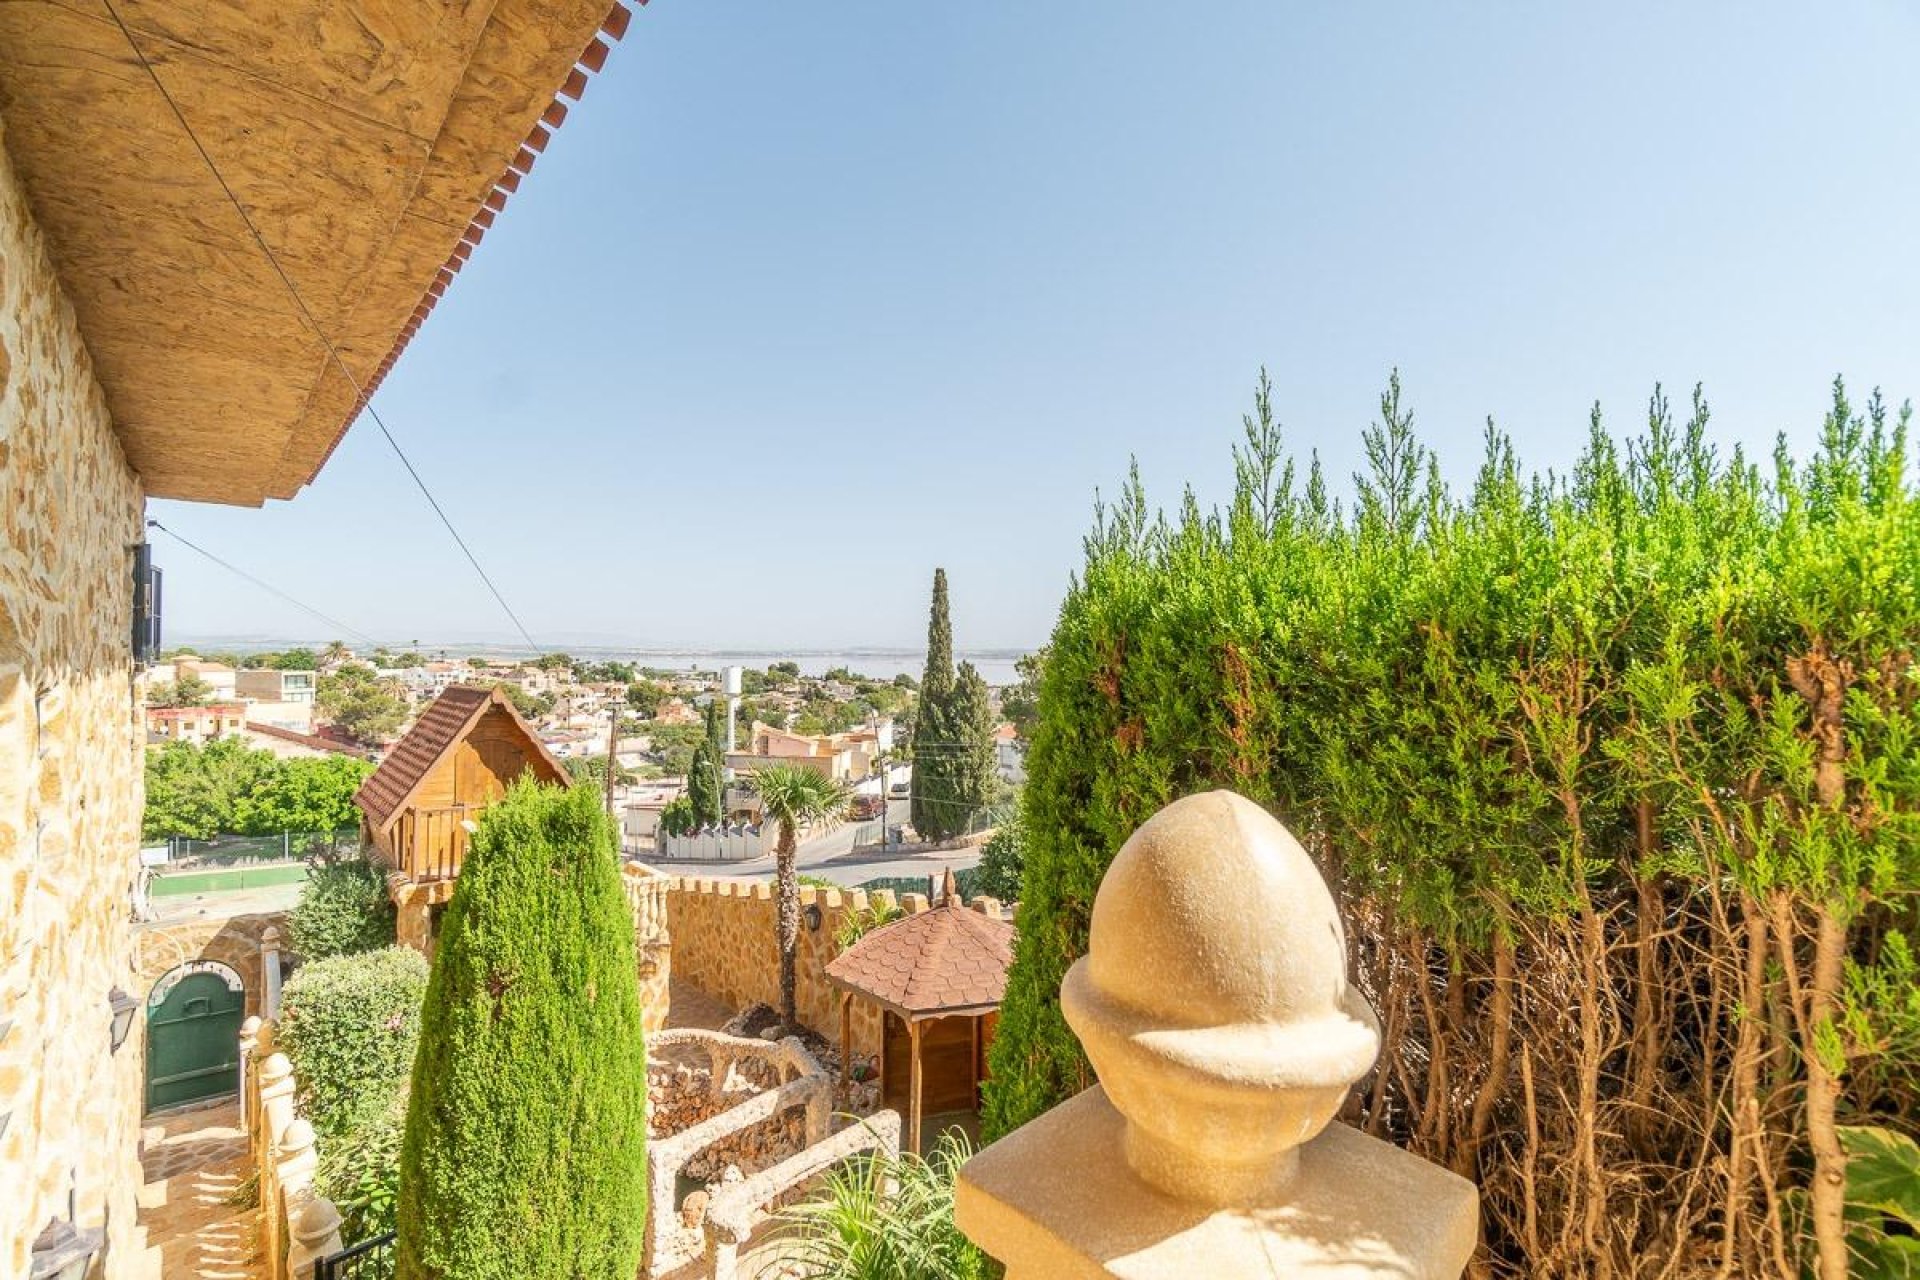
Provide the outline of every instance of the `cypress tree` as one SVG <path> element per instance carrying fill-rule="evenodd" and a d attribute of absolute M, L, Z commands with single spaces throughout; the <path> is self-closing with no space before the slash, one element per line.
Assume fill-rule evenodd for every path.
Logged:
<path fill-rule="evenodd" d="M 592 788 L 552 789 L 522 780 L 480 819 L 453 895 L 427 989 L 402 1151 L 396 1274 L 409 1280 L 631 1280 L 640 1261 L 645 1203 L 645 1064 L 632 928 L 617 869 L 617 835 Z"/>
<path fill-rule="evenodd" d="M 949 751 L 950 789 L 954 803 L 948 822 L 955 835 L 966 828 L 968 820 L 991 803 L 995 789 L 997 766 L 994 741 L 994 721 L 989 690 L 984 678 L 970 662 L 961 662 L 945 718 L 950 735 L 945 740 L 956 745 Z"/>
<path fill-rule="evenodd" d="M 916 794 L 925 815 L 916 821 L 916 829 L 928 839 L 943 840 L 966 832 L 971 819 L 991 802 L 995 784 L 994 729 L 989 689 L 973 664 L 962 662 L 951 689 L 930 717 L 925 741 L 933 786 L 927 789 L 920 783 L 920 766 L 916 764 Z"/>
<path fill-rule="evenodd" d="M 943 840 L 948 833 L 944 820 L 951 812 L 954 799 L 952 783 L 952 759 L 947 745 L 952 739 L 948 700 L 934 701 L 923 696 L 916 718 L 913 741 L 913 773 L 911 797 L 911 819 L 913 827 L 922 839 Z"/>
<path fill-rule="evenodd" d="M 703 740 L 696 745 L 688 773 L 687 793 L 692 803 L 695 819 L 699 825 L 718 825 L 724 818 L 724 796 L 720 768 L 720 758 L 710 740 Z"/>
<path fill-rule="evenodd" d="M 947 705 L 954 687 L 952 636 L 946 575 L 943 568 L 935 568 L 928 628 L 927 653 L 914 729 L 914 770 L 909 820 L 922 836 L 940 830 L 938 814 L 951 796 L 947 747 L 952 740 L 947 728 Z"/>
<path fill-rule="evenodd" d="M 943 700 L 953 688 L 954 672 L 951 623 L 949 612 L 948 584 L 944 568 L 936 568 L 933 583 L 928 630 L 927 653 L 921 686 L 922 696 Z"/>

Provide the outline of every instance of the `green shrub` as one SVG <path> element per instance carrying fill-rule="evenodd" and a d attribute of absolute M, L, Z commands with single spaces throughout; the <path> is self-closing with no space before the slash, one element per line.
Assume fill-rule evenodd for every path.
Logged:
<path fill-rule="evenodd" d="M 836 946 L 842 951 L 849 949 L 868 933 L 903 916 L 905 912 L 899 905 L 883 901 L 870 901 L 869 906 L 856 910 L 849 910 L 843 917 L 835 933 Z"/>
<path fill-rule="evenodd" d="M 1846 1188 L 1847 1215 L 1855 1272 L 1866 1280 L 1893 1280 L 1920 1275 L 1920 1144 L 1912 1138 L 1881 1127 L 1841 1127 L 1840 1134 L 1849 1158 Z"/>
<path fill-rule="evenodd" d="M 1153 513 L 1137 475 L 1097 518 L 1047 651 L 1024 796 L 1026 843 L 1019 936 L 986 1088 L 985 1132 L 1001 1135 L 1094 1081 L 1057 1003 L 1062 975 L 1083 951 L 1100 878 L 1124 840 L 1160 807 L 1193 791 L 1229 786 L 1282 816 L 1326 874 L 1346 915 L 1355 982 L 1378 1008 L 1387 1036 L 1380 1073 L 1355 1092 L 1356 1122 L 1476 1178 L 1483 1190 L 1485 1255 L 1492 1274 L 1792 1274 L 1818 1253 L 1828 1274 L 1845 1249 L 1845 1155 L 1835 1126 L 1854 1122 L 1920 1129 L 1920 1002 L 1912 997 L 1920 912 L 1920 515 L 1906 412 L 1851 404 L 1839 385 L 1811 457 L 1755 460 L 1708 444 L 1705 400 L 1681 424 L 1656 392 L 1643 434 L 1622 444 L 1594 422 L 1571 469 L 1529 475 L 1496 430 L 1469 490 L 1454 493 L 1414 434 L 1395 379 L 1362 441 L 1368 463 L 1347 498 L 1283 449 L 1263 382 L 1225 510 Z M 1803 1239 L 1781 1208 L 1792 1183 L 1811 1187 Z"/>
<path fill-rule="evenodd" d="M 852 1160 L 827 1173 L 820 1192 L 780 1212 L 784 1237 L 791 1240 L 790 1256 L 812 1280 L 986 1280 L 995 1265 L 956 1228 L 953 1219 L 954 1180 L 961 1165 L 973 1154 L 968 1141 L 958 1130 L 943 1134 L 929 1159 L 911 1153 Z M 882 1198 L 880 1188 L 890 1178 L 899 1186 L 893 1199 Z"/>
<path fill-rule="evenodd" d="M 674 798 L 663 807 L 659 819 L 658 829 L 662 834 L 670 836 L 685 836 L 698 828 L 699 822 L 692 799 L 684 794 Z"/>
<path fill-rule="evenodd" d="M 390 947 L 385 950 L 340 956 L 303 966 L 285 985 L 277 1044 L 293 1063 L 302 1108 L 321 1137 L 345 1133 L 369 1106 L 383 1106 L 412 1067 L 420 1032 L 420 1014 L 428 976 L 426 959 L 410 948 Z"/>
<path fill-rule="evenodd" d="M 290 942 L 295 953 L 308 962 L 393 946 L 395 939 L 396 911 L 388 895 L 383 874 L 365 858 L 322 860 L 311 866 L 299 899 L 289 917 Z"/>
<path fill-rule="evenodd" d="M 1005 902 L 1018 901 L 1021 897 L 1025 855 L 1025 832 L 1019 812 L 1015 810 L 999 822 L 994 834 L 983 847 L 981 859 L 973 885 L 974 892 L 997 898 Z"/>
<path fill-rule="evenodd" d="M 402 1153 L 397 1255 L 399 1276 L 440 1280 L 631 1280 L 638 1265 L 645 1211 L 645 1062 L 631 920 L 617 870 L 618 834 L 590 789 L 546 789 L 524 780 L 485 812 L 474 835 L 445 918 L 427 994 Z"/>
<path fill-rule="evenodd" d="M 347 1246 L 393 1231 L 396 1227 L 401 1154 L 408 1094 L 405 1080 L 395 1083 L 384 1096 L 368 1096 L 339 1133 L 319 1141 L 318 1192 L 333 1201 L 342 1216 L 342 1239 Z"/>

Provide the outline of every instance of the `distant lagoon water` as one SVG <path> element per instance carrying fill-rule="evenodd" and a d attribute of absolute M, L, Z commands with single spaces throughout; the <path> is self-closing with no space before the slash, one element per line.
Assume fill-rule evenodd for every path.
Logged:
<path fill-rule="evenodd" d="M 798 664 L 803 675 L 819 677 L 829 670 L 843 667 L 857 675 L 888 681 L 903 673 L 918 680 L 925 669 L 925 655 L 894 651 L 876 652 L 792 652 L 765 651 L 749 653 L 682 651 L 589 651 L 570 650 L 576 657 L 613 658 L 656 669 L 713 671 L 733 665 L 762 670 L 774 662 L 790 661 Z M 972 662 L 990 686 L 1005 686 L 1019 681 L 1015 665 L 1020 652 L 1001 650 L 979 653 L 957 652 L 956 659 Z"/>
<path fill-rule="evenodd" d="M 816 677 L 842 666 L 854 674 L 887 681 L 903 673 L 919 679 L 926 665 L 924 652 L 894 649 L 787 650 L 777 649 L 754 650 L 646 649 L 611 644 L 567 643 L 564 638 L 550 646 L 580 659 L 624 661 L 659 670 L 714 672 L 731 665 L 762 670 L 774 662 L 796 662 L 803 674 Z M 325 641 L 280 639 L 256 636 L 185 637 L 175 642 L 213 653 L 246 653 L 301 644 L 316 648 Z M 1019 681 L 1015 663 L 1027 651 L 1015 649 L 959 651 L 956 659 L 972 662 L 990 686 L 1002 687 Z M 528 651 L 511 644 L 424 641 L 389 644 L 396 653 L 412 648 L 425 655 L 516 657 Z"/>

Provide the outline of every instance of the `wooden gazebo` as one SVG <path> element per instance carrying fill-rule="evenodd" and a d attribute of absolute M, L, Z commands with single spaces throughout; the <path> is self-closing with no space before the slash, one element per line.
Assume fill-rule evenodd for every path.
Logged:
<path fill-rule="evenodd" d="M 842 1063 L 850 1061 L 850 1003 L 857 995 L 875 1002 L 884 1010 L 880 1079 L 881 1104 L 907 1112 L 910 1149 L 920 1151 L 923 1115 L 978 1109 L 980 1088 L 1013 954 L 1014 926 L 960 903 L 949 871 L 939 907 L 893 921 L 869 933 L 827 965 L 827 978 L 842 992 Z"/>
<path fill-rule="evenodd" d="M 523 775 L 564 788 L 571 779 L 501 690 L 454 684 L 442 693 L 358 789 L 353 800 L 362 812 L 362 844 L 390 870 L 387 890 L 396 907 L 398 941 L 430 955 L 437 912 L 449 900 L 466 852 L 469 827 Z"/>

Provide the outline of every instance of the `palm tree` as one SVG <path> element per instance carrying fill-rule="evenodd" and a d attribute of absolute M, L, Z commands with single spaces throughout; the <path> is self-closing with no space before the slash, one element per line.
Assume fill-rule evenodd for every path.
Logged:
<path fill-rule="evenodd" d="M 799 826 L 841 814 L 849 800 L 845 786 L 802 765 L 769 765 L 750 774 L 763 806 L 763 821 L 778 823 L 776 858 L 777 935 L 781 967 L 782 1019 L 789 1029 L 797 1025 L 796 994 L 796 962 L 799 925 L 799 899 L 796 869 L 797 833 Z"/>
<path fill-rule="evenodd" d="M 340 639 L 334 639 L 326 644 L 321 651 L 320 657 L 322 662 L 330 666 L 339 664 L 345 659 L 349 651 L 346 645 Z"/>

